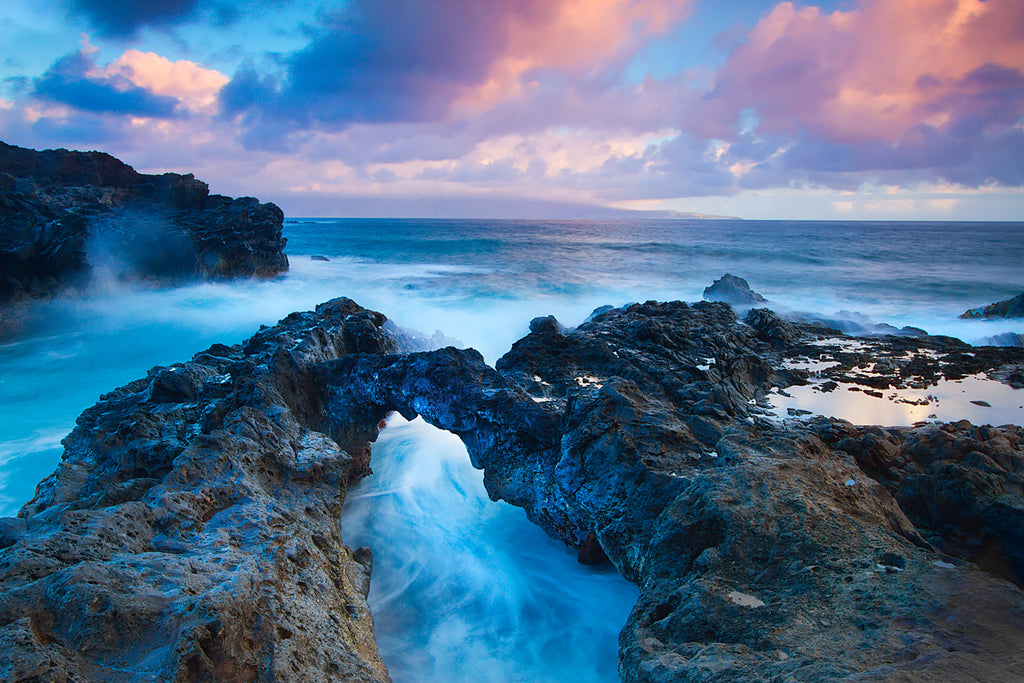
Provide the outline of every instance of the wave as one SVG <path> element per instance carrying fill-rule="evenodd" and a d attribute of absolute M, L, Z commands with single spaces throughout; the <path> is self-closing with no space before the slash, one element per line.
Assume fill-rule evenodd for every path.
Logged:
<path fill-rule="evenodd" d="M 474 469 L 459 438 L 416 419 L 411 422 L 392 414 L 372 451 L 373 474 L 351 490 L 342 513 L 343 535 L 348 546 L 369 545 L 375 554 L 369 601 L 378 645 L 395 683 L 438 680 L 511 681 L 562 680 L 589 682 L 617 681 L 617 636 L 639 592 L 616 574 L 578 565 L 573 553 L 528 521 L 521 510 L 488 499 L 481 472 Z"/>

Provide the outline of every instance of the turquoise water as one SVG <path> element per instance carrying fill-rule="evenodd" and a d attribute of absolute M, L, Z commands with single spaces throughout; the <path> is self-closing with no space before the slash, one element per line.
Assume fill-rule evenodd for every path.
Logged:
<path fill-rule="evenodd" d="M 579 566 L 575 554 L 528 521 L 523 510 L 489 500 L 481 472 L 473 469 L 463 444 L 455 435 L 431 427 L 418 418 L 411 423 L 394 414 L 373 448 L 374 474 L 349 491 L 342 517 L 346 545 L 371 547 L 375 558 L 369 599 L 378 646 L 395 683 L 414 681 L 471 681 L 478 683 L 561 681 L 576 683 L 617 681 L 617 636 L 640 592 L 609 569 L 596 569 Z"/>
<path fill-rule="evenodd" d="M 699 300 L 704 288 L 726 271 L 744 277 L 780 311 L 797 311 L 916 327 L 974 342 L 1004 332 L 1024 333 L 1024 321 L 962 321 L 956 317 L 966 309 L 1012 296 L 1024 290 L 1024 224 L 965 224 L 696 221 L 523 221 L 300 219 L 285 224 L 292 269 L 287 275 L 265 282 L 203 283 L 172 289 L 121 287 L 107 282 L 86 294 L 39 304 L 22 340 L 0 345 L 0 515 L 12 515 L 32 495 L 37 482 L 52 472 L 60 458 L 60 439 L 70 431 L 77 415 L 110 389 L 145 374 L 150 367 L 182 360 L 216 342 L 235 343 L 290 313 L 342 295 L 384 313 L 400 325 L 431 333 L 438 330 L 480 350 L 491 363 L 528 329 L 530 318 L 553 313 L 566 325 L 579 324 L 596 306 L 654 299 Z M 580 637 L 570 630 L 576 611 L 565 621 L 543 608 L 558 588 L 579 596 L 603 596 L 610 610 L 602 633 L 586 635 L 587 640 L 612 643 L 633 598 L 622 582 L 581 571 L 561 546 L 542 546 L 543 534 L 500 513 L 476 491 L 460 499 L 484 522 L 495 547 L 472 549 L 461 564 L 478 568 L 456 581 L 451 573 L 408 581 L 397 615 L 387 612 L 396 602 L 373 594 L 382 620 L 382 648 L 418 648 L 403 659 L 433 673 L 425 679 L 398 667 L 399 680 L 570 680 L 579 663 L 556 654 L 558 639 Z M 353 524 L 354 542 L 390 546 L 381 539 L 401 538 L 452 506 L 452 491 L 469 489 L 465 459 L 429 490 L 444 503 L 429 510 L 399 504 L 386 527 Z M 483 622 L 466 622 L 463 614 L 425 621 L 418 606 L 431 596 L 468 606 Z M 409 560 L 380 554 L 375 590 L 405 584 Z M 480 565 L 488 556 L 509 571 L 499 577 L 509 592 L 481 602 L 486 584 L 466 576 L 500 576 Z M 458 557 L 467 535 L 456 531 L 429 546 L 445 557 Z M 598 660 L 582 680 L 616 680 L 607 658 Z M 473 635 L 474 660 L 461 662 L 450 646 Z M 545 677 L 525 662 L 539 662 L 569 674 Z M 420 447 L 408 444 L 390 452 L 397 463 Z M 454 596 L 435 592 L 448 583 L 464 592 Z M 552 569 L 547 578 L 529 572 L 546 564 Z M 541 561 L 516 546 L 541 549 Z M 523 645 L 522 625 L 537 636 Z M 462 456 L 434 452 L 448 463 Z M 555 586 L 535 595 L 527 587 Z M 477 679 L 465 674 L 475 666 L 482 672 Z M 451 566 L 424 558 L 423 566 Z"/>
<path fill-rule="evenodd" d="M 85 295 L 41 304 L 24 340 L 0 345 L 0 514 L 13 514 L 31 495 L 37 482 L 52 471 L 60 456 L 59 440 L 70 430 L 77 415 L 106 391 L 144 374 L 151 366 L 179 361 L 215 342 L 235 343 L 292 311 L 308 309 L 329 298 L 346 295 L 404 325 L 429 333 L 439 330 L 481 351 L 491 363 L 527 331 L 530 318 L 551 313 L 567 324 L 580 323 L 596 306 L 651 299 L 699 300 L 704 287 L 727 271 L 741 276 L 782 310 L 835 314 L 841 310 L 898 326 L 911 325 L 974 342 L 1002 332 L 1024 332 L 1024 321 L 966 321 L 956 318 L 965 309 L 1010 297 L 1024 290 L 1024 223 L 885 223 L 710 221 L 550 221 L 330 219 L 296 220 L 285 225 L 292 268 L 288 275 L 266 282 L 205 283 L 172 289 L 143 289 L 106 286 Z M 312 254 L 328 256 L 328 262 L 310 260 Z"/>

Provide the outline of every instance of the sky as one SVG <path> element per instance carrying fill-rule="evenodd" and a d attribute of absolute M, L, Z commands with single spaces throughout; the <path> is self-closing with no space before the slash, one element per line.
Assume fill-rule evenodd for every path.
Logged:
<path fill-rule="evenodd" d="M 7 0 L 0 8 L 0 140 L 37 149 L 60 147 L 108 152 L 144 172 L 190 172 L 209 183 L 213 192 L 277 202 L 291 216 L 372 215 L 573 216 L 594 207 L 687 212 L 765 219 L 1024 220 L 1024 3 L 1020 0 L 831 0 L 808 4 L 754 0 L 173 0 Z"/>

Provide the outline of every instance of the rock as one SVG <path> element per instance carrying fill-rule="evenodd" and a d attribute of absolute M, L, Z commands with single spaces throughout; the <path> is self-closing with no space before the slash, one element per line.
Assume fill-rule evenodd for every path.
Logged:
<path fill-rule="evenodd" d="M 189 279 L 276 275 L 288 269 L 281 229 L 284 216 L 278 207 L 249 198 L 233 199 L 209 193 L 208 186 L 189 174 L 144 175 L 104 153 L 61 150 L 36 151 L 0 143 L 0 273 L 0 304 L 55 295 L 64 289 L 85 286 L 96 269 L 104 269 L 119 279 L 155 279 L 175 282 Z"/>
<path fill-rule="evenodd" d="M 1015 318 L 1024 317 L 1024 292 L 1009 299 L 990 304 L 986 306 L 970 309 L 964 312 L 960 317 L 965 319 L 982 318 Z"/>
<path fill-rule="evenodd" d="M 768 301 L 763 296 L 753 291 L 745 279 L 727 273 L 704 290 L 703 297 L 706 301 L 722 302 L 737 305 L 749 305 Z"/>
<path fill-rule="evenodd" d="M 177 680 L 298 678 L 384 680 L 365 607 L 370 554 L 345 548 L 337 514 L 349 482 L 370 473 L 369 446 L 388 411 L 422 418 L 461 437 L 491 496 L 522 507 L 530 519 L 576 550 L 583 561 L 607 560 L 642 592 L 621 634 L 619 673 L 624 681 L 731 680 L 889 680 L 902 677 L 1012 680 L 1019 668 L 1024 557 L 1024 428 L 948 424 L 884 430 L 821 417 L 781 422 L 762 419 L 757 402 L 771 390 L 806 381 L 807 372 L 790 368 L 793 358 L 835 359 L 828 376 L 846 385 L 873 363 L 901 381 L 1021 366 L 1022 350 L 971 347 L 947 338 L 891 336 L 846 340 L 822 329 L 756 316 L 760 326 L 739 321 L 729 304 L 650 302 L 604 311 L 571 331 L 544 317 L 491 368 L 470 348 L 406 353 L 382 316 L 341 298 L 284 319 L 236 347 L 217 347 L 109 393 L 83 415 L 66 443 L 63 461 L 16 520 L 0 527 L 0 667 L 13 681 L 42 677 L 107 681 L 129 673 Z"/>
<path fill-rule="evenodd" d="M 788 346 L 797 341 L 801 333 L 791 324 L 783 320 L 770 309 L 756 309 L 752 308 L 746 316 L 745 321 L 760 332 L 762 337 L 774 345 Z"/>
<path fill-rule="evenodd" d="M 1024 348 L 1024 334 L 1009 332 L 986 337 L 981 340 L 984 345 L 1014 347 Z"/>
<path fill-rule="evenodd" d="M 328 262 L 331 260 L 326 256 L 318 254 L 309 256 L 312 261 Z"/>
<path fill-rule="evenodd" d="M 521 340 L 491 370 L 472 352 L 451 349 L 399 358 L 366 356 L 336 365 L 327 385 L 327 411 L 335 421 L 395 408 L 408 418 L 416 414 L 462 437 L 491 494 L 525 508 L 528 517 L 585 554 L 595 540 L 618 571 L 641 586 L 641 597 L 620 639 L 620 675 L 628 681 L 783 678 L 837 680 L 854 675 L 884 680 L 892 667 L 920 666 L 924 672 L 966 668 L 980 677 L 1006 677 L 1021 631 L 1014 615 L 1024 608 L 1020 589 L 969 566 L 952 573 L 932 563 L 939 559 L 892 494 L 845 451 L 826 442 L 834 423 L 823 419 L 783 427 L 747 419 L 752 396 L 790 378 L 778 366 L 755 354 L 764 347 L 756 329 L 738 323 L 726 305 L 647 302 L 607 312 L 558 337 L 540 328 Z M 963 629 L 985 632 L 984 659 L 973 659 L 931 643 L 957 642 Z M 890 337 L 872 342 L 902 358 L 904 345 L 947 342 Z M 1017 544 L 1014 516 L 1000 527 L 986 526 L 1003 544 Z M 979 600 L 937 618 L 932 604 L 956 605 L 967 591 Z M 781 568 L 793 557 L 814 571 L 794 573 Z M 755 608 L 735 602 L 733 591 L 765 603 Z M 703 372 L 697 367 L 710 356 L 716 369 Z M 932 531 L 927 518 L 917 516 L 925 533 Z M 535 402 L 538 390 L 551 400 Z M 795 327 L 803 338 L 814 331 Z"/>
<path fill-rule="evenodd" d="M 242 347 L 215 346 L 187 362 L 154 370 L 149 376 L 110 393 L 78 419 L 57 472 L 42 483 L 16 519 L 0 521 L 0 666 L 4 680 L 325 680 L 388 681 L 373 639 L 371 618 L 366 603 L 371 556 L 365 548 L 354 552 L 344 545 L 338 516 L 348 482 L 363 473 L 368 433 L 346 452 L 337 439 L 351 439 L 352 429 L 335 436 L 323 433 L 315 369 L 353 351 L 380 353 L 382 315 L 369 313 L 347 300 L 337 300 L 260 332 Z"/>
<path fill-rule="evenodd" d="M 531 320 L 529 327 L 531 333 L 560 335 L 564 333 L 565 329 L 554 316 L 546 316 L 544 317 L 537 317 Z"/>

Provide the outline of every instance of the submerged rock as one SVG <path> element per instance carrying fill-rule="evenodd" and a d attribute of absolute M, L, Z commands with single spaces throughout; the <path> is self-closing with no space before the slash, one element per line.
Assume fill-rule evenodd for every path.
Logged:
<path fill-rule="evenodd" d="M 766 298 L 752 290 L 745 279 L 727 273 L 704 290 L 703 298 L 708 301 L 729 303 L 735 305 L 747 305 L 767 302 Z"/>
<path fill-rule="evenodd" d="M 886 680 L 903 677 L 1009 680 L 1019 668 L 1024 580 L 1024 434 L 1019 426 L 977 427 L 965 422 L 904 428 L 858 427 L 836 419 L 768 421 L 760 404 L 769 390 L 807 382 L 808 371 L 790 368 L 792 359 L 829 354 L 835 383 L 864 379 L 855 369 L 872 360 L 884 382 L 1018 370 L 1024 353 L 1016 349 L 975 349 L 952 339 L 924 337 L 834 338 L 836 332 L 788 322 L 761 308 L 741 323 L 726 303 L 648 302 L 598 311 L 574 330 L 540 317 L 493 369 L 471 348 L 405 353 L 421 341 L 396 335 L 382 316 L 342 298 L 286 318 L 238 347 L 217 347 L 102 397 L 65 441 L 64 461 L 15 520 L 0 522 L 0 667 L 12 681 L 42 676 L 114 680 L 128 672 L 170 679 L 324 677 L 354 680 L 384 680 L 365 607 L 369 555 L 345 548 L 337 516 L 348 482 L 370 473 L 369 448 L 382 418 L 392 409 L 460 435 L 491 496 L 523 507 L 531 520 L 578 550 L 581 562 L 610 562 L 642 591 L 620 638 L 620 674 L 625 681 Z"/>
<path fill-rule="evenodd" d="M 986 318 L 1017 318 L 1024 317 L 1024 292 L 1007 300 L 996 302 L 983 307 L 973 308 L 963 313 L 960 317 L 965 319 Z"/>
<path fill-rule="evenodd" d="M 120 279 L 156 278 L 173 281 L 190 279 L 249 276 L 270 277 L 288 269 L 281 233 L 283 214 L 274 204 L 261 204 L 255 199 L 210 195 L 208 185 L 187 174 L 145 175 L 105 153 L 61 150 L 37 151 L 0 143 L 0 286 L 0 305 L 20 300 L 51 296 L 68 287 L 83 286 L 98 269 Z"/>

